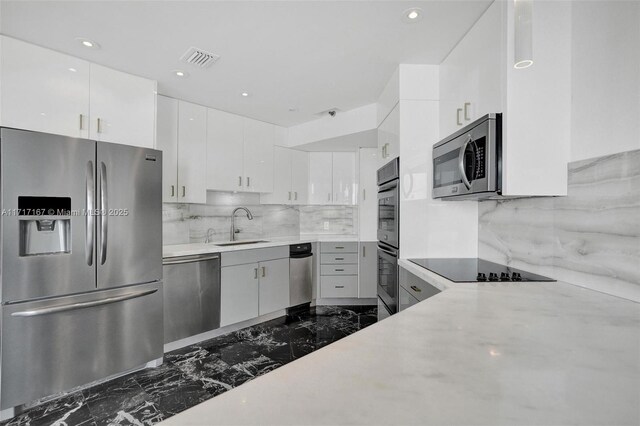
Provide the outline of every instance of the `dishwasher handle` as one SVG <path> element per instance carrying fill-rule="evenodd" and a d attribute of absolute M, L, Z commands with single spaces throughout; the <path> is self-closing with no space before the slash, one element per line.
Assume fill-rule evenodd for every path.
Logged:
<path fill-rule="evenodd" d="M 220 258 L 220 254 L 214 254 L 212 255 L 198 255 L 186 256 L 167 258 L 163 259 L 163 265 L 169 265 L 189 263 L 198 262 L 203 261 L 216 260 Z"/>
<path fill-rule="evenodd" d="M 313 253 L 306 253 L 304 254 L 291 254 L 290 257 L 292 259 L 302 259 L 310 257 L 314 256 L 313 255 Z"/>

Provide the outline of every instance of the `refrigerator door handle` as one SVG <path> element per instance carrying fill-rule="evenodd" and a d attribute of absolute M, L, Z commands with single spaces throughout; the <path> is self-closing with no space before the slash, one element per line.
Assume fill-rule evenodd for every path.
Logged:
<path fill-rule="evenodd" d="M 45 308 L 14 312 L 10 316 L 19 317 L 32 317 L 45 315 L 92 307 L 104 305 L 141 297 L 155 293 L 158 289 L 152 289 L 143 291 L 131 292 L 116 296 L 85 302 L 81 302 Z"/>
<path fill-rule="evenodd" d="M 94 224 L 95 204 L 94 206 L 95 194 L 94 170 L 93 161 L 88 161 L 86 168 L 86 195 L 85 228 L 85 245 L 86 261 L 89 266 L 92 266 L 93 262 L 94 232 L 95 234 Z"/>
<path fill-rule="evenodd" d="M 107 254 L 108 223 L 108 195 L 107 174 L 105 162 L 101 162 L 100 194 L 101 206 L 100 216 L 101 218 L 101 259 L 100 264 L 102 265 L 106 262 Z"/>

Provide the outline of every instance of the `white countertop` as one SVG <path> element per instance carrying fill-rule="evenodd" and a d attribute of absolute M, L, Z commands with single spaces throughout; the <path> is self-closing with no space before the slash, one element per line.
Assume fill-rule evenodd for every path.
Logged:
<path fill-rule="evenodd" d="M 168 419 L 165 425 L 260 424 L 457 424 L 464 425 L 475 424 L 640 424 L 640 304 L 564 283 L 502 283 L 458 284 L 443 281 L 443 292 L 404 311 L 245 384 Z M 429 273 L 422 268 L 408 266 L 415 272 Z"/>
<path fill-rule="evenodd" d="M 230 241 L 220 241 L 209 243 L 198 243 L 167 245 L 163 246 L 163 258 L 212 253 L 218 253 L 243 250 L 274 247 L 299 243 L 316 242 L 358 242 L 358 235 L 326 234 L 303 234 L 298 237 L 266 237 L 260 240 L 266 240 L 266 242 L 251 244 L 244 244 L 232 246 L 218 246 L 215 244 L 226 243 Z"/>

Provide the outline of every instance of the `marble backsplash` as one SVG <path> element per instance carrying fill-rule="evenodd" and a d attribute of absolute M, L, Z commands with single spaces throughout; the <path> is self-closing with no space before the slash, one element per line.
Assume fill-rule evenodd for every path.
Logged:
<path fill-rule="evenodd" d="M 568 196 L 553 198 L 529 198 L 479 202 L 479 257 L 491 260 L 545 275 L 581 286 L 633 300 L 640 301 L 640 150 L 636 150 L 572 163 L 569 166 L 569 179 Z"/>
<path fill-rule="evenodd" d="M 205 242 L 207 231 L 211 230 L 211 239 L 215 241 L 230 240 L 231 213 L 236 206 L 248 207 L 253 216 L 253 220 L 248 220 L 243 210 L 236 213 L 236 228 L 241 231 L 235 235 L 237 239 L 257 239 L 279 237 L 297 237 L 301 234 L 347 234 L 352 235 L 357 233 L 357 207 L 343 206 L 302 206 L 280 205 L 260 205 L 258 194 L 207 192 L 207 204 L 181 204 L 167 203 L 163 204 L 163 245 Z"/>

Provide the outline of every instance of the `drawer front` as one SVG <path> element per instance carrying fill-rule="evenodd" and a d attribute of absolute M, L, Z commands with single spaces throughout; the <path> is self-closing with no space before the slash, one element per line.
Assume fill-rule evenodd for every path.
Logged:
<path fill-rule="evenodd" d="M 358 242 L 321 242 L 321 253 L 353 253 L 358 254 Z"/>
<path fill-rule="evenodd" d="M 325 265 L 342 264 L 358 264 L 358 255 L 351 253 L 340 254 L 332 253 L 321 253 L 321 264 Z"/>
<path fill-rule="evenodd" d="M 399 276 L 400 286 L 405 289 L 408 293 L 419 301 L 421 301 L 440 293 L 440 290 L 413 274 L 403 268 L 400 268 Z"/>
<path fill-rule="evenodd" d="M 357 276 L 323 276 L 321 279 L 321 288 L 320 294 L 321 298 L 354 298 L 358 297 L 358 283 Z"/>
<path fill-rule="evenodd" d="M 221 253 L 221 267 L 229 266 L 252 263 L 258 263 L 258 262 L 285 258 L 289 258 L 289 247 L 287 244 L 286 246 L 282 246 L 266 248 L 241 250 L 237 251 Z"/>
<path fill-rule="evenodd" d="M 353 275 L 357 276 L 358 272 L 358 265 L 321 265 L 321 276 L 346 275 Z"/>

